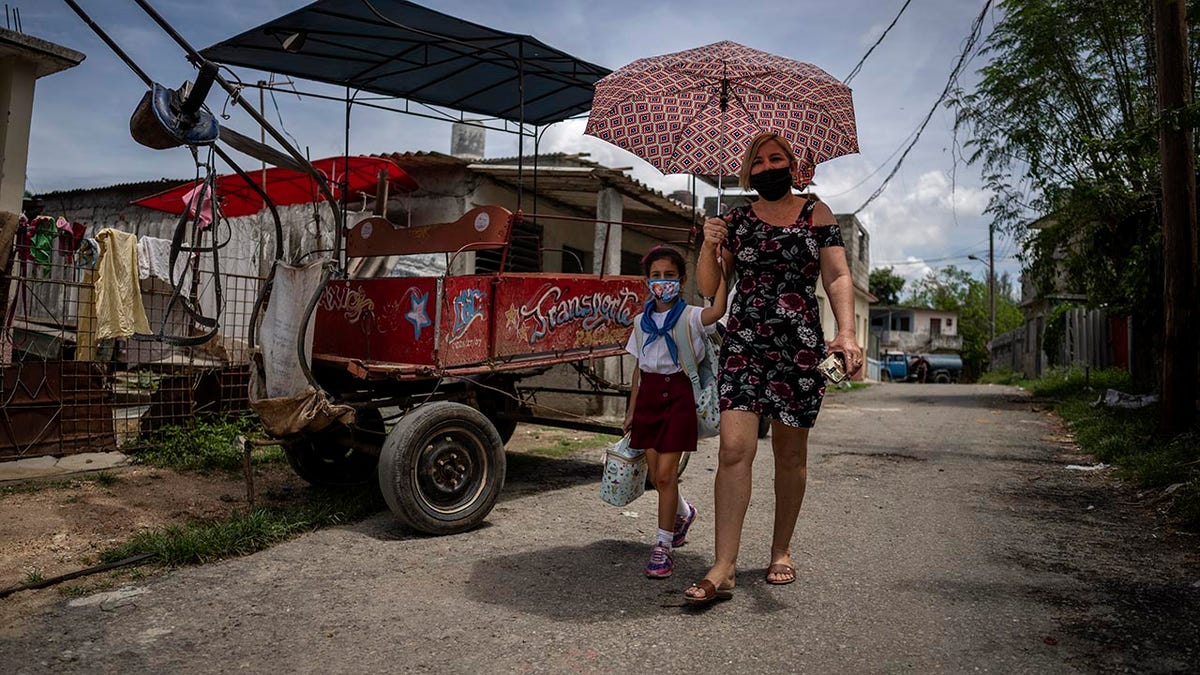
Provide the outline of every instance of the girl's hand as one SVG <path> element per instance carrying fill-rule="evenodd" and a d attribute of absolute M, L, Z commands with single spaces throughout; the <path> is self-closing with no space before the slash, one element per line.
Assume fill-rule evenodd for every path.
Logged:
<path fill-rule="evenodd" d="M 731 217 L 727 216 L 706 219 L 703 226 L 704 238 L 703 245 L 707 247 L 714 247 L 723 244 L 728 232 L 728 224 Z"/>
<path fill-rule="evenodd" d="M 626 414 L 626 416 L 623 422 L 622 428 L 625 433 L 629 433 L 631 431 L 632 423 L 632 412 Z"/>
<path fill-rule="evenodd" d="M 863 358 L 862 351 L 857 343 L 854 332 L 838 333 L 833 340 L 827 341 L 828 352 L 841 352 L 844 358 L 847 374 L 851 375 L 859 371 L 863 365 Z"/>

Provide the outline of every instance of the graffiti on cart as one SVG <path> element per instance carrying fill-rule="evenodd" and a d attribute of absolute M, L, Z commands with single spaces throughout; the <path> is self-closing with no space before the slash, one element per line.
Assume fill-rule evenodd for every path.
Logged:
<path fill-rule="evenodd" d="M 321 301 L 321 308 L 332 312 L 341 312 L 345 320 L 352 324 L 356 324 L 365 316 L 373 316 L 375 308 L 374 301 L 365 294 L 361 287 L 351 288 L 344 284 L 334 285 L 330 284 L 323 295 Z"/>
<path fill-rule="evenodd" d="M 636 292 L 626 289 L 621 289 L 615 292 L 591 292 L 571 296 L 561 285 L 547 283 L 536 292 L 532 300 L 519 307 L 513 305 L 506 313 L 507 328 L 515 329 L 521 338 L 534 345 L 554 335 L 560 328 L 579 322 L 575 344 L 601 344 L 600 340 L 607 338 L 613 329 L 625 334 L 620 328 L 631 326 L 633 318 L 640 309 L 640 299 Z"/>
<path fill-rule="evenodd" d="M 432 324 L 428 316 L 426 309 L 429 292 L 422 293 L 415 287 L 410 287 L 406 292 L 409 298 L 409 310 L 404 316 L 412 325 L 414 329 L 414 339 L 420 340 L 422 329 Z"/>
<path fill-rule="evenodd" d="M 485 296 L 482 290 L 469 288 L 462 290 L 453 301 L 454 324 L 447 340 L 448 345 L 454 343 L 461 339 L 475 322 L 484 318 L 485 314 L 483 309 Z"/>

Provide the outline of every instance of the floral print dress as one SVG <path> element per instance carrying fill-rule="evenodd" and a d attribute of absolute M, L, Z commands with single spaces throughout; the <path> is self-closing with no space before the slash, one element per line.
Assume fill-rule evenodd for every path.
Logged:
<path fill-rule="evenodd" d="M 737 281 L 721 355 L 719 386 L 721 410 L 747 410 L 794 427 L 813 427 L 825 392 L 824 379 L 816 369 L 826 350 L 816 294 L 821 248 L 844 245 L 838 225 L 811 226 L 815 198 L 810 198 L 792 226 L 778 227 L 757 218 L 749 205 L 733 209 L 725 246 L 732 252 Z"/>

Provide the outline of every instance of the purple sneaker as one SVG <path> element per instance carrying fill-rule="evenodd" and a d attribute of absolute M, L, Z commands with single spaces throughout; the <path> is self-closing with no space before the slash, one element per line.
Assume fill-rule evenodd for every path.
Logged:
<path fill-rule="evenodd" d="M 674 526 L 673 547 L 677 548 L 685 544 L 687 534 L 697 515 L 697 509 L 689 502 L 687 502 L 689 513 L 688 517 L 683 517 L 677 516 Z"/>
<path fill-rule="evenodd" d="M 673 571 L 673 556 L 671 551 L 663 545 L 654 545 L 650 559 L 645 569 L 646 577 L 660 579 L 671 577 Z"/>

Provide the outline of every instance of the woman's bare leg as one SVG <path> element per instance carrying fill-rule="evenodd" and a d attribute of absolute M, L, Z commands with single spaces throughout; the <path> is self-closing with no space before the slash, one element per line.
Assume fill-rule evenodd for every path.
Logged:
<path fill-rule="evenodd" d="M 716 562 L 704 577 L 718 588 L 729 588 L 733 586 L 743 524 L 751 494 L 752 466 L 757 447 L 758 415 L 744 411 L 724 411 L 721 415 L 719 462 L 715 483 L 715 514 Z M 703 594 L 699 589 L 693 588 L 686 591 L 689 596 L 698 597 Z"/>
<path fill-rule="evenodd" d="M 772 422 L 772 442 L 775 464 L 775 513 L 771 554 L 771 564 L 784 564 L 795 567 L 790 555 L 790 546 L 806 490 L 807 468 L 807 446 L 809 429 L 790 427 L 777 422 Z M 783 573 L 768 574 L 768 580 L 776 582 L 786 582 L 790 575 Z"/>

